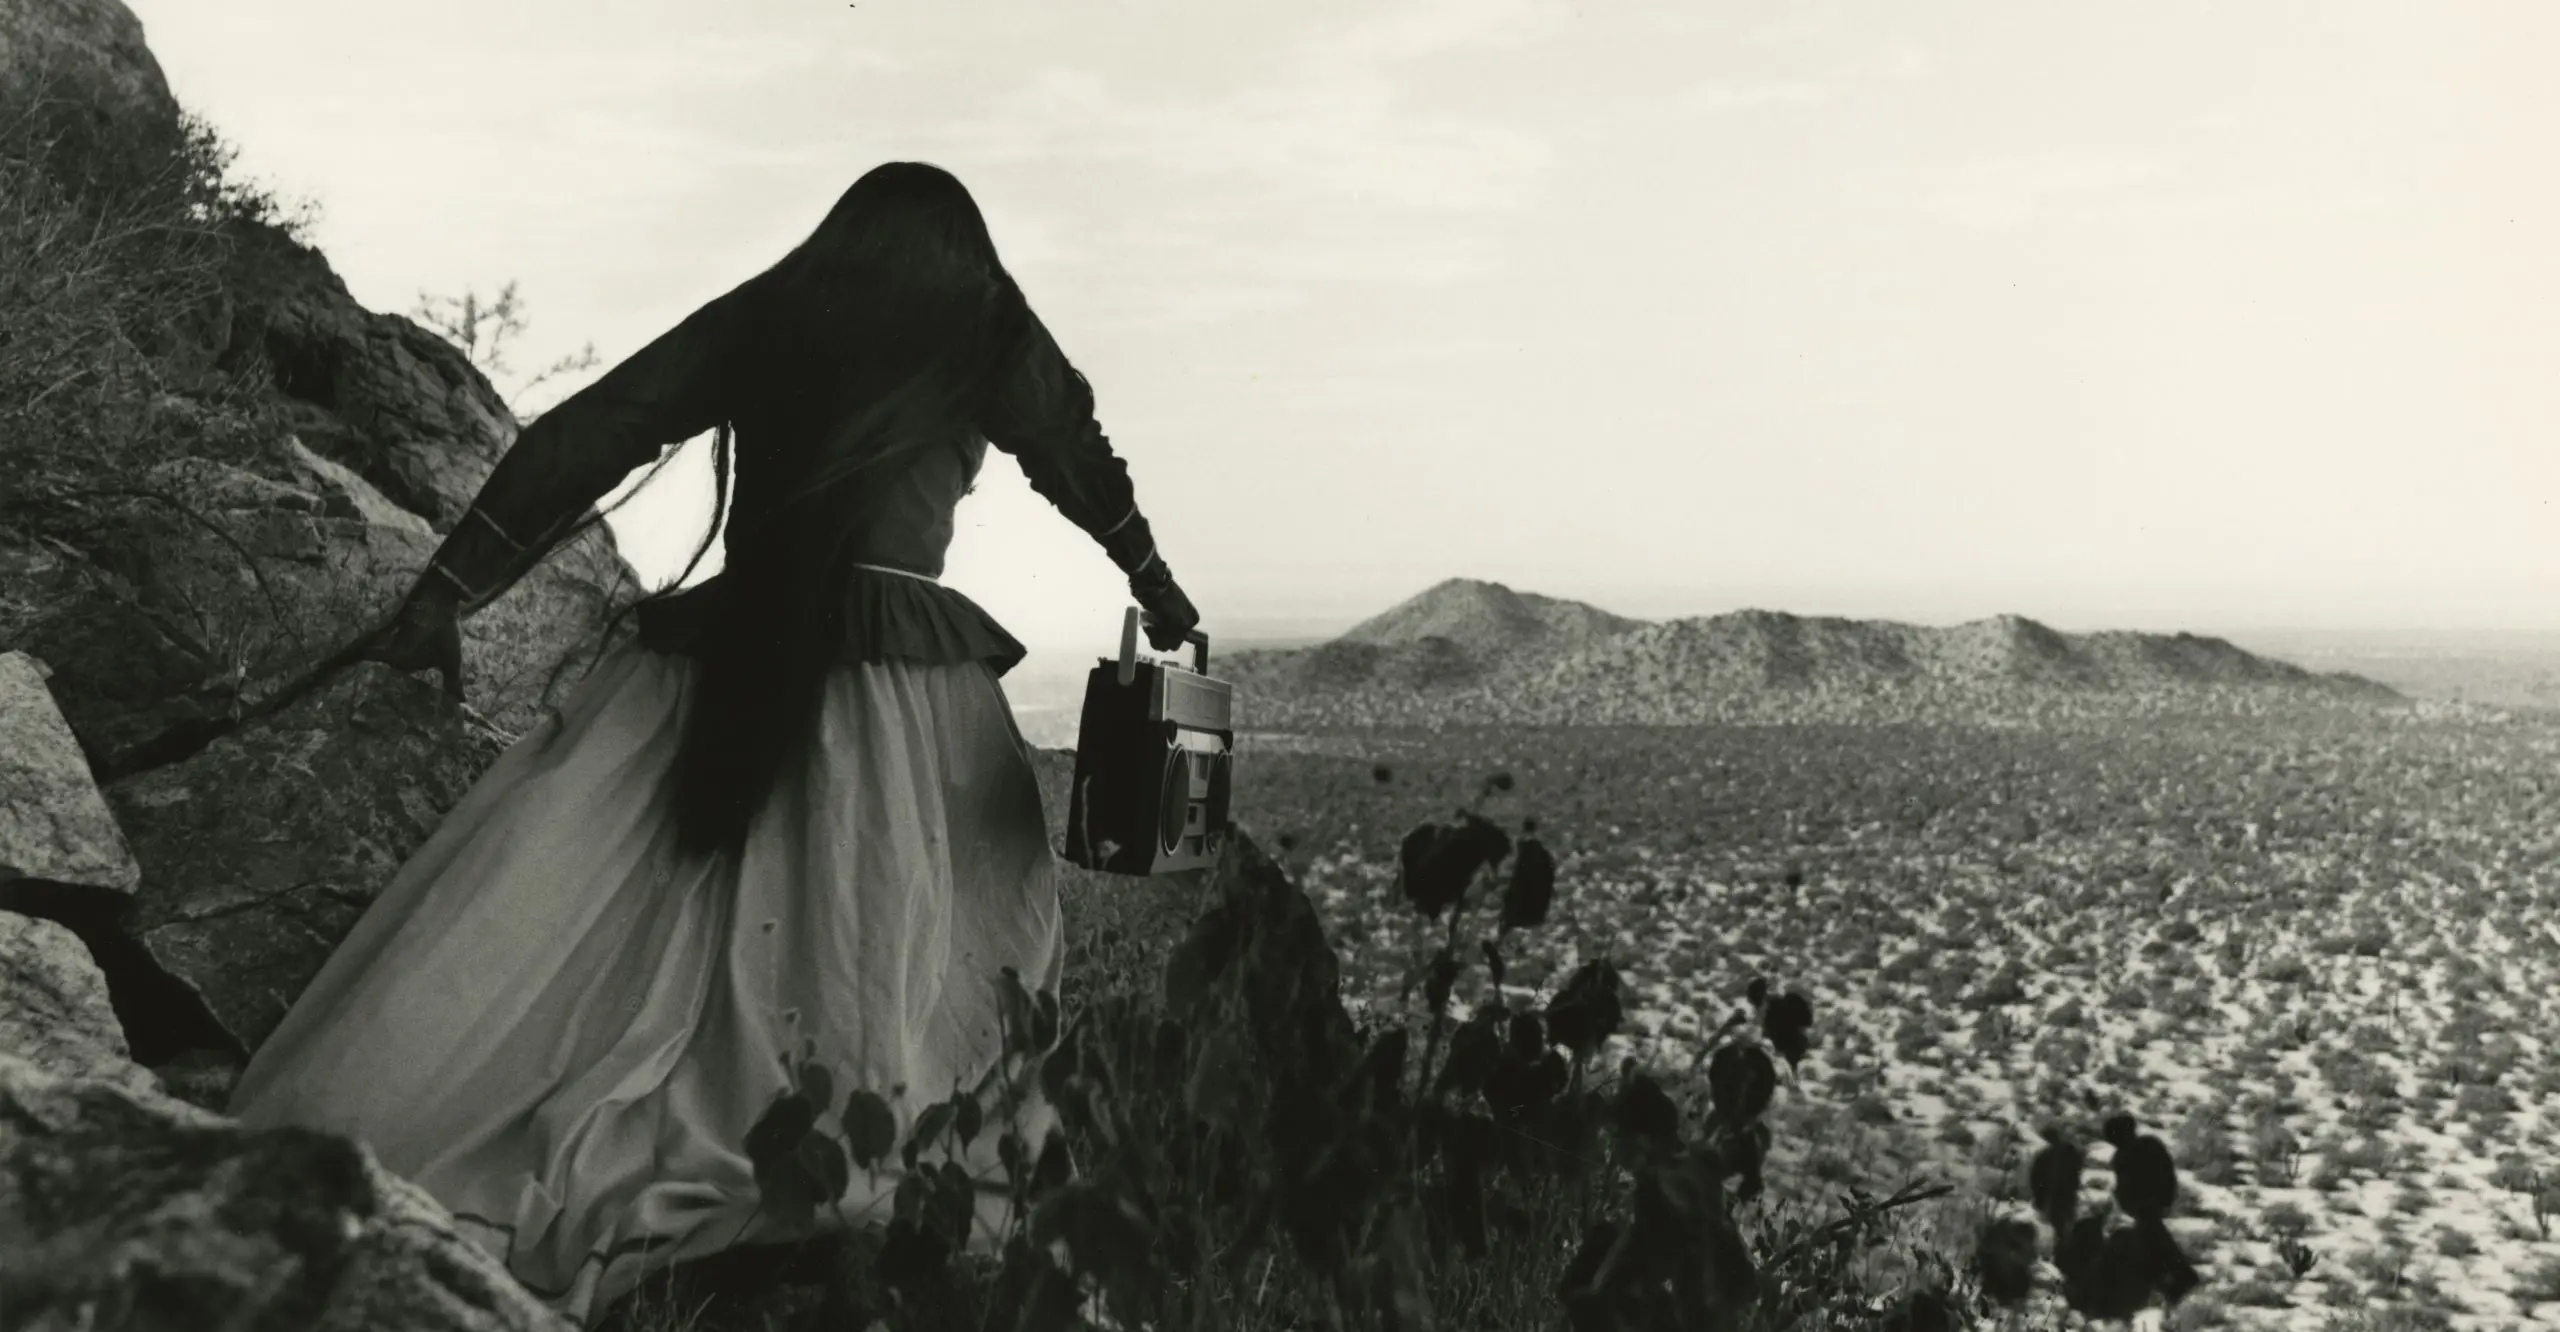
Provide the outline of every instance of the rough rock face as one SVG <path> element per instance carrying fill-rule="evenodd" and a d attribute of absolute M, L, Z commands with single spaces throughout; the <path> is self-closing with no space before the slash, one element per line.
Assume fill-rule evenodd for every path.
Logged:
<path fill-rule="evenodd" d="M 93 780 L 87 762 L 47 688 L 44 666 L 24 653 L 0 653 L 0 885 L 23 879 L 131 893 L 139 879 L 139 869 Z"/>
<path fill-rule="evenodd" d="M 376 895 L 500 749 L 500 738 L 463 717 L 440 697 L 432 681 L 365 664 L 273 718 L 225 737 L 188 760 L 118 783 L 109 795 L 143 869 L 143 885 L 123 926 L 159 967 L 192 987 L 243 1050 L 254 1050 Z"/>
<path fill-rule="evenodd" d="M 207 287 L 130 338 L 152 349 L 149 381 L 165 389 L 113 426 L 120 449 L 61 449 L 46 459 L 56 474 L 0 512 L 0 651 L 27 650 L 54 666 L 56 699 L 102 778 L 170 757 L 151 742 L 209 718 L 221 718 L 339 648 L 396 603 L 518 432 L 511 409 L 463 352 L 410 319 L 361 307 L 323 256 L 279 227 L 245 216 L 223 220 Z M 172 138 L 179 112 L 131 14 L 116 0 L 0 0 L 0 87 L 34 84 L 157 128 L 104 142 L 98 152 L 155 153 Z M 594 637 L 612 596 L 636 591 L 607 533 L 594 530 L 469 625 L 473 704 L 504 728 L 526 728 L 548 698 L 549 669 Z M 145 175 L 172 164 L 144 156 Z"/>
<path fill-rule="evenodd" d="M 465 625 L 467 681 L 481 728 L 434 699 L 432 686 L 366 667 L 292 709 L 204 750 L 202 737 L 370 628 L 397 602 L 517 431 L 509 408 L 461 352 L 414 322 L 359 306 L 322 256 L 272 225 L 225 221 L 215 295 L 135 337 L 151 347 L 157 392 L 111 422 L 123 448 L 54 451 L 42 491 L 14 491 L 0 510 L 0 653 L 24 652 L 52 667 L 49 683 L 12 670 L 0 688 L 48 704 L 0 709 L 0 905 L 68 926 L 105 973 L 129 1043 L 180 1090 L 218 1102 L 228 1066 L 263 1033 L 365 903 L 498 747 L 572 688 L 614 600 L 635 590 L 605 531 L 582 537 Z M 0 0 L 0 87 L 29 87 L 171 128 L 180 114 L 131 14 L 117 0 Z M 145 850 L 129 855 L 89 780 L 94 776 Z M 102 139 L 147 152 L 167 134 Z M 131 912 L 99 897 L 99 888 L 134 894 Z"/>
<path fill-rule="evenodd" d="M 19 544 L 20 610 L 0 605 L 0 646 L 23 646 L 55 667 L 54 692 L 92 759 L 110 773 L 131 765 L 157 736 L 196 719 L 221 716 L 296 676 L 390 613 L 424 567 L 439 539 L 423 518 L 393 504 L 360 477 L 285 436 L 255 466 L 195 456 L 162 463 L 136 484 L 161 497 L 85 508 L 57 522 L 47 541 Z M 617 596 L 627 599 L 636 589 L 601 529 L 566 547 L 464 627 L 473 705 L 507 730 L 524 730 L 566 687 L 550 679 L 551 668 L 593 641 Z"/>
<path fill-rule="evenodd" d="M 111 1006 L 106 980 L 79 939 L 69 929 L 51 922 L 0 910 L 0 1019 L 0 1051 L 23 1058 L 45 1073 L 143 1092 L 158 1092 L 161 1086 L 151 1073 L 131 1061 L 124 1033 Z"/>
<path fill-rule="evenodd" d="M 355 301 L 322 255 L 279 233 L 263 228 L 240 237 L 227 279 L 235 301 L 229 341 L 221 359 L 228 368 L 263 363 L 290 409 L 292 427 L 315 453 L 348 466 L 399 506 L 447 530 L 464 513 L 482 481 L 518 432 L 515 418 L 483 375 L 449 342 L 405 317 L 368 311 Z"/>
<path fill-rule="evenodd" d="M 342 1137 L 294 1129 L 252 1131 L 167 1097 L 49 1073 L 0 1052 L 0 1272 L 7 1273 L 8 1326 L 29 1328 L 144 1327 L 327 1329 L 333 1332 L 557 1332 L 571 1325 L 522 1291 L 492 1258 L 453 1230 L 450 1218 L 424 1192 L 382 1170 L 367 1151 Z"/>
<path fill-rule="evenodd" d="M 119 0 L 0 0 L 0 88 L 13 88 L 46 72 L 65 82 L 54 89 L 57 95 L 80 97 L 109 114 L 134 114 L 167 121 L 179 114 L 161 69 L 145 44 L 142 23 Z"/>

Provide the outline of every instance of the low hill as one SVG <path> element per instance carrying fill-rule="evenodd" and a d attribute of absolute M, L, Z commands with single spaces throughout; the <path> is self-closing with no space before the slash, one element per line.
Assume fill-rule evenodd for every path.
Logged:
<path fill-rule="evenodd" d="M 1535 669 L 1645 624 L 1583 603 L 1519 592 L 1499 583 L 1452 577 L 1361 623 L 1329 642 L 1291 649 L 1247 649 L 1228 653 L 1216 673 L 1238 681 L 1247 691 L 1314 698 L 1366 690 L 1433 692 L 1457 689 Z"/>
<path fill-rule="evenodd" d="M 1604 611 L 1589 604 L 1515 591 L 1504 584 L 1452 577 L 1346 631 L 1337 641 L 1391 647 L 1444 639 L 1473 655 L 1504 656 L 1518 652 L 1582 646 L 1644 623 Z"/>
<path fill-rule="evenodd" d="M 2392 690 L 2361 677 L 2320 674 L 2245 651 L 2218 637 L 2127 632 L 2065 633 L 2023 616 L 2007 615 L 1946 627 L 1752 610 L 1659 622 L 1634 621 L 1584 604 L 1524 594 L 1493 584 L 1451 580 L 1365 623 L 1332 642 L 1299 650 L 1231 653 L 1220 672 L 1238 683 L 1242 724 L 1254 727 L 1493 724 L 1633 725 L 1750 722 L 2029 721 L 2067 716 L 2399 702 Z"/>

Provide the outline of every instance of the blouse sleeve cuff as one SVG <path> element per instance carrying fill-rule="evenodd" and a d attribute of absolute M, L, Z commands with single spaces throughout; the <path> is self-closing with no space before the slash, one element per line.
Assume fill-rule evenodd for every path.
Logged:
<path fill-rule="evenodd" d="M 1114 564 L 1125 574 L 1134 575 L 1154 557 L 1155 545 L 1148 520 L 1133 510 L 1129 516 L 1101 537 L 1101 543 Z"/>

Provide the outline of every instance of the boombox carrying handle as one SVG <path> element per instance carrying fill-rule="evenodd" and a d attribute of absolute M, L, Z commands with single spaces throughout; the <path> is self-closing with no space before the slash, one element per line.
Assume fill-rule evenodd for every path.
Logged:
<path fill-rule="evenodd" d="M 1130 606 L 1125 610 L 1116 675 L 1117 684 L 1125 686 L 1134 681 L 1136 657 L 1142 611 L 1138 606 Z M 1195 628 L 1186 633 L 1184 641 L 1195 649 L 1193 671 L 1203 675 L 1207 674 L 1208 640 L 1205 632 Z"/>

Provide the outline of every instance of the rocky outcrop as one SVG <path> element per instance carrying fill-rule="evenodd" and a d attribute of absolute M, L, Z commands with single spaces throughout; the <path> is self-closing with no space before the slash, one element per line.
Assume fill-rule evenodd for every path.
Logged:
<path fill-rule="evenodd" d="M 109 796 L 143 869 L 143 885 L 121 926 L 158 968 L 189 986 L 242 1051 L 254 1050 L 388 880 L 497 753 L 504 739 L 461 714 L 441 698 L 433 681 L 365 664 L 272 718 L 227 736 L 187 760 L 117 783 Z"/>
<path fill-rule="evenodd" d="M 116 306 L 114 345 L 124 349 L 113 412 L 56 442 L 18 443 L 43 466 L 0 498 L 0 651 L 27 650 L 56 668 L 55 695 L 95 769 L 106 779 L 184 755 L 163 739 L 195 734 L 335 651 L 394 605 L 515 437 L 519 425 L 501 396 L 461 350 L 408 318 L 362 307 L 319 251 L 257 209 L 221 217 L 184 249 L 189 280 L 162 305 Z M 79 213 L 89 181 L 185 175 L 206 165 L 180 144 L 179 112 L 130 12 L 114 0 L 0 0 L 0 92 L 40 84 L 53 99 L 93 104 L 130 131 L 98 135 L 75 161 L 18 167 L 60 177 L 64 229 L 132 221 Z M 503 728 L 522 730 L 559 694 L 551 669 L 594 639 L 615 598 L 637 592 L 605 529 L 574 542 L 468 627 L 474 706 Z M 146 251 L 114 260 L 145 269 L 126 286 L 147 293 L 165 256 Z M 47 290 L 77 282 L 39 267 L 30 277 Z"/>
<path fill-rule="evenodd" d="M 422 1191 L 383 1170 L 366 1150 L 342 1137 L 290 1128 L 253 1131 L 167 1097 L 93 1080 L 62 1077 L 0 1052 L 0 1273 L 6 1273 L 6 1325 L 12 1328 L 161 1327 L 316 1329 L 352 1332 L 560 1332 L 571 1325 L 526 1294 L 489 1255 L 455 1232 L 450 1217 Z"/>
<path fill-rule="evenodd" d="M 285 407 L 290 428 L 318 455 L 349 467 L 401 509 L 425 517 L 440 531 L 456 522 L 519 429 L 515 418 L 480 371 L 454 345 L 406 317 L 367 310 L 356 302 L 322 254 L 271 228 L 254 228 L 237 236 L 226 281 L 234 299 L 229 335 L 220 359 L 225 368 L 259 370 L 270 378 Z"/>
<path fill-rule="evenodd" d="M 0 1051 L 23 1058 L 46 1074 L 142 1092 L 159 1092 L 160 1084 L 151 1073 L 132 1062 L 126 1039 L 112 1006 L 105 977 L 77 936 L 60 924 L 0 910 L 0 1016 Z"/>
<path fill-rule="evenodd" d="M 155 760 L 153 740 L 180 727 L 229 714 L 300 674 L 389 613 L 423 569 L 440 539 L 424 518 L 394 504 L 361 477 L 287 435 L 252 463 L 191 456 L 161 463 L 108 498 L 55 509 L 40 540 L 0 538 L 0 547 L 16 547 L 17 606 L 0 605 L 0 645 L 24 647 L 55 667 L 54 693 L 94 763 L 111 777 Z M 505 730 L 524 730 L 566 690 L 552 669 L 594 643 L 616 600 L 637 590 L 601 528 L 565 548 L 464 626 L 473 705 Z"/>
<path fill-rule="evenodd" d="M 0 91 L 19 92 L 30 80 L 51 79 L 50 95 L 78 100 L 108 115 L 128 115 L 155 121 L 173 121 L 179 112 L 159 65 L 145 44 L 142 23 L 119 0 L 0 0 Z"/>
<path fill-rule="evenodd" d="M 139 869 L 116 823 L 95 786 L 85 758 L 47 688 L 45 664 L 21 652 L 0 653 L 0 901 L 8 885 L 30 881 L 131 893 L 139 881 Z"/>
<path fill-rule="evenodd" d="M 269 718 L 231 723 L 379 620 L 411 584 L 518 430 L 503 400 L 461 352 L 410 320 L 359 306 L 322 256 L 250 209 L 187 235 L 179 259 L 143 246 L 88 256 L 131 268 L 84 306 L 95 272 L 53 273 L 12 244 L 12 280 L 39 293 L 8 308 L 70 318 L 101 349 L 78 405 L 13 416 L 0 483 L 0 1328 L 424 1329 L 476 1332 L 565 1328 L 418 1191 L 343 1137 L 295 1130 L 248 1131 L 218 1114 L 241 1064 L 387 880 L 506 741 L 564 694 L 630 574 L 601 528 L 577 540 L 464 627 L 471 711 L 444 702 L 432 681 L 360 665 Z M 131 183 L 189 179 L 204 165 L 132 14 L 117 0 L 0 0 L 0 100 L 41 130 L 9 142 L 7 202 L 27 205 L 19 233 L 115 231 L 113 208 L 175 207 Z"/>
<path fill-rule="evenodd" d="M 290 1129 L 250 1132 L 213 1112 L 275 1006 L 300 989 L 355 913 L 492 754 L 496 738 L 443 702 L 432 684 L 365 666 L 272 720 L 119 788 L 112 811 L 95 787 L 33 659 L 0 656 L 0 827 L 13 851 L 0 909 L 0 1328 L 170 1326 L 549 1332 L 569 1326 L 522 1289 L 429 1198 L 341 1136 Z M 199 996 L 241 1033 L 233 1050 L 206 1048 L 171 1010 Z M 129 1023 L 178 1053 L 164 1079 L 134 1062 Z M 197 493 L 236 483 L 243 498 L 272 506 L 273 492 L 225 473 L 201 472 Z M 117 813 L 142 831 L 137 858 L 119 829 Z M 57 911 L 73 925 L 23 913 Z"/>

